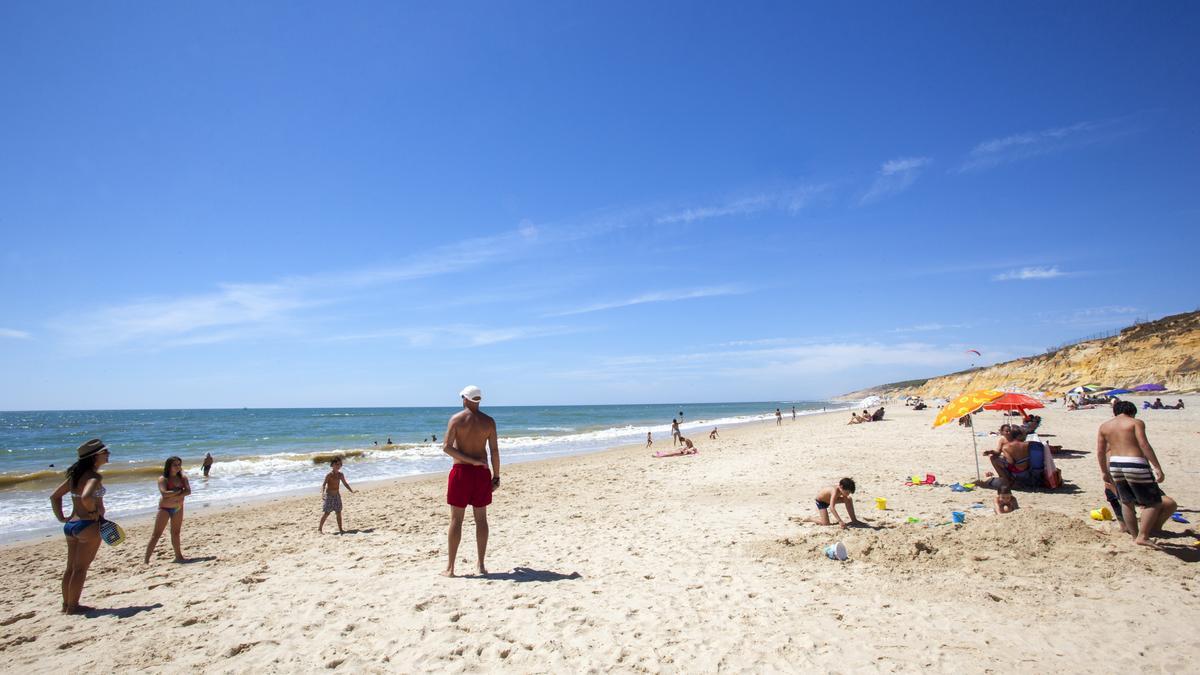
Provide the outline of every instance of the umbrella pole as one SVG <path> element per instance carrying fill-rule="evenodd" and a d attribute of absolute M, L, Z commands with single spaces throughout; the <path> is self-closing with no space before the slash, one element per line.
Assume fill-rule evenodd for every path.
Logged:
<path fill-rule="evenodd" d="M 971 423 L 970 423 L 969 427 L 973 443 L 973 447 L 977 473 L 977 481 L 981 480 L 979 460 L 976 435 L 974 430 L 973 419 L 969 413 L 968 418 Z"/>

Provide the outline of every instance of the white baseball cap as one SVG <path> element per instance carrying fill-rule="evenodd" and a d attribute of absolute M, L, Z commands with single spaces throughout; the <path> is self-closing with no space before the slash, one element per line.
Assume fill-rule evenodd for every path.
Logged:
<path fill-rule="evenodd" d="M 460 393 L 460 397 L 478 402 L 482 399 L 482 393 L 479 387 L 472 385 L 467 385 Z"/>

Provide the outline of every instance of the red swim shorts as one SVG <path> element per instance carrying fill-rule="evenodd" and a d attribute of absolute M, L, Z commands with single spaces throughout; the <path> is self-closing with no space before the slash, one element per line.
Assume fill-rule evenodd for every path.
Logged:
<path fill-rule="evenodd" d="M 447 503 L 453 507 L 464 508 L 469 505 L 475 507 L 486 507 L 492 503 L 492 477 L 489 468 L 485 466 L 462 464 L 453 464 L 449 474 L 447 492 Z"/>

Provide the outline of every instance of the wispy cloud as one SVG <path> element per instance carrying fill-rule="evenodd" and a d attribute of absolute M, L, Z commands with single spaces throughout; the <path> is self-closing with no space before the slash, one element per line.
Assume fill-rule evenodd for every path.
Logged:
<path fill-rule="evenodd" d="M 1050 266 L 1048 267 L 1025 267 L 1004 272 L 993 276 L 993 281 L 1022 281 L 1051 279 L 1066 276 L 1069 274 L 1062 271 L 1056 266 Z"/>
<path fill-rule="evenodd" d="M 421 327 L 406 327 L 351 334 L 329 336 L 324 340 L 341 342 L 348 341 L 399 340 L 411 347 L 425 348 L 435 346 L 445 348 L 478 347 L 520 340 L 555 336 L 582 332 L 580 328 L 564 326 L 483 326 L 468 324 Z"/>
<path fill-rule="evenodd" d="M 895 333 L 926 332 L 934 332 L 958 329 L 969 328 L 973 324 L 962 323 L 954 324 L 932 323 L 925 323 L 911 326 L 892 329 L 888 332 Z"/>
<path fill-rule="evenodd" d="M 1143 311 L 1137 307 L 1116 305 L 1104 306 L 1054 312 L 1044 312 L 1037 315 L 1044 323 L 1060 324 L 1078 327 L 1102 327 L 1129 324 Z"/>
<path fill-rule="evenodd" d="M 782 377 L 800 377 L 844 371 L 865 367 L 927 367 L 932 370 L 958 368 L 963 360 L 961 347 L 939 346 L 916 342 L 889 344 L 874 342 L 831 342 L 775 348 L 714 350 L 702 352 L 630 355 L 601 359 L 594 366 L 577 369 L 562 375 L 572 379 L 610 379 L 621 380 L 631 376 L 676 378 L 700 373 L 706 377 L 725 376 L 762 378 L 775 381 Z"/>
<path fill-rule="evenodd" d="M 286 332 L 292 328 L 299 311 L 333 303 L 342 295 L 361 289 L 459 272 L 499 259 L 517 255 L 539 238 L 539 229 L 524 223 L 519 229 L 501 235 L 464 240 L 437 247 L 391 265 L 329 274 L 289 277 L 266 283 L 220 283 L 214 291 L 177 297 L 143 299 L 101 308 L 56 322 L 65 341 L 77 349 L 92 350 L 128 345 L 159 348 L 219 343 Z M 78 331 L 79 324 L 89 326 L 87 331 Z"/>
<path fill-rule="evenodd" d="M 25 331 L 7 328 L 0 328 L 0 338 L 21 339 L 31 339 L 31 334 Z"/>
<path fill-rule="evenodd" d="M 965 160 L 954 170 L 960 173 L 990 168 L 1003 164 L 1061 151 L 1068 148 L 1081 146 L 1097 140 L 1097 132 L 1109 125 L 1111 122 L 1084 121 L 1068 126 L 1019 133 L 984 141 L 976 145 L 970 152 Z"/>
<path fill-rule="evenodd" d="M 669 302 L 710 297 L 734 295 L 746 293 L 749 289 L 736 285 L 719 286 L 678 290 L 668 290 L 648 292 L 632 297 L 614 301 L 604 302 L 547 314 L 546 316 L 568 316 L 607 310 L 636 305 L 651 303 Z"/>
<path fill-rule="evenodd" d="M 829 184 L 803 184 L 788 189 L 766 192 L 702 206 L 690 207 L 661 214 L 654 219 L 657 224 L 691 223 L 716 218 L 749 214 L 768 211 L 780 211 L 794 214 L 811 205 L 814 201 L 827 194 L 831 187 Z"/>
<path fill-rule="evenodd" d="M 871 186 L 859 199 L 859 204 L 863 205 L 877 201 L 884 198 L 896 195 L 906 190 L 913 185 L 924 168 L 933 161 L 927 157 L 910 157 L 890 160 L 883 163 L 875 180 Z"/>

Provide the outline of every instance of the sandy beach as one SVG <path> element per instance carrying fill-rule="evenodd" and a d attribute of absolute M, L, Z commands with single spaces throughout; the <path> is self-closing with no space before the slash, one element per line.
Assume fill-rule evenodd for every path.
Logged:
<path fill-rule="evenodd" d="M 321 502 L 317 494 L 210 512 L 192 505 L 183 529 L 184 551 L 197 562 L 173 565 L 166 540 L 151 566 L 141 564 L 149 524 L 130 522 L 125 545 L 100 549 L 82 600 L 100 610 L 86 618 L 58 614 L 65 547 L 61 536 L 0 548 L 9 579 L 0 596 L 0 648 L 7 668 L 17 672 L 112 671 L 301 672 L 338 668 L 359 671 L 671 672 L 748 671 L 1011 671 L 1120 672 L 1128 669 L 1193 672 L 1200 650 L 1193 626 L 1200 620 L 1200 551 L 1191 526 L 1168 522 L 1161 552 L 1135 547 L 1112 523 L 1091 521 L 1087 512 L 1104 504 L 1094 451 L 1097 426 L 1111 415 L 1107 408 L 1068 412 L 1054 405 L 1044 411 L 1043 438 L 1070 451 L 1057 460 L 1068 485 L 1058 492 L 1018 492 L 1022 509 L 1012 515 L 993 516 L 990 490 L 958 494 L 943 486 L 904 487 L 902 476 L 933 473 L 943 485 L 975 477 L 970 433 L 961 427 L 930 429 L 935 413 L 891 405 L 883 423 L 847 426 L 844 413 L 815 415 L 723 430 L 718 441 L 696 433 L 697 456 L 657 459 L 639 447 L 506 467 L 490 515 L 489 577 L 443 578 L 447 513 L 444 476 L 378 485 L 344 497 L 347 535 L 316 534 Z M 1198 397 L 1191 396 L 1184 411 L 1141 411 L 1166 474 L 1165 488 L 1193 523 L 1199 518 Z M 856 479 L 858 513 L 873 527 L 846 531 L 806 524 L 816 492 L 844 475 Z M 468 515 L 461 550 L 460 573 L 474 569 L 474 532 Z M 838 563 L 821 555 L 823 545 L 844 541 L 850 560 Z M 979 417 L 979 430 L 996 428 L 1003 418 L 994 412 Z M 949 520 L 951 510 L 967 511 L 966 524 L 929 527 Z M 887 498 L 888 511 L 874 509 L 875 497 Z M 996 441 L 980 437 L 981 451 Z"/>

